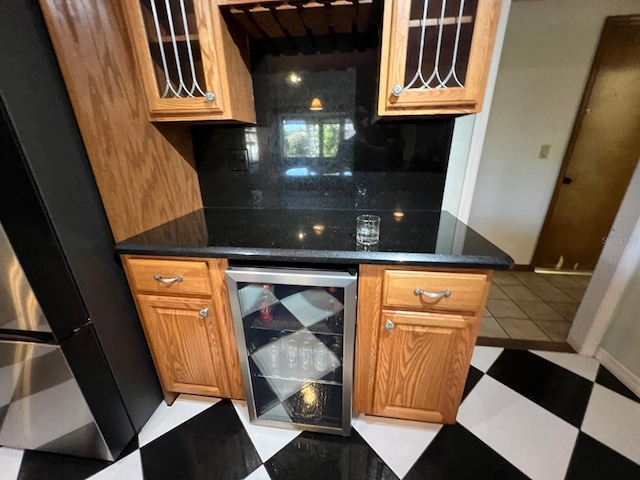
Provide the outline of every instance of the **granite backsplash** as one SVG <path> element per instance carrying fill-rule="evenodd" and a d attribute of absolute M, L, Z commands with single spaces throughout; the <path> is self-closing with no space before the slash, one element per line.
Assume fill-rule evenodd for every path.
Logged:
<path fill-rule="evenodd" d="M 192 136 L 204 207 L 215 208 L 329 209 L 346 210 L 439 210 L 441 206 L 454 123 L 453 119 L 380 120 L 376 115 L 378 67 L 378 49 L 371 46 L 360 51 L 288 55 L 273 55 L 266 49 L 252 58 L 257 125 L 208 125 L 192 127 Z"/>

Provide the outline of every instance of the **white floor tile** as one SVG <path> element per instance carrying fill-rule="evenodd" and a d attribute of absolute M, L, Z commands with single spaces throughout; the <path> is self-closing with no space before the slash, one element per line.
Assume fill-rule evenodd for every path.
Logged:
<path fill-rule="evenodd" d="M 478 383 L 463 403 L 458 414 L 457 421 L 515 466 L 534 480 L 551 480 L 564 478 L 578 433 L 576 428 L 492 378 L 485 375 Z"/>
<path fill-rule="evenodd" d="M 237 400 L 232 401 L 234 407 L 262 461 L 265 462 L 278 452 L 299 435 L 301 431 L 282 428 L 261 426 L 251 424 L 247 407 L 246 402 Z"/>
<path fill-rule="evenodd" d="M 595 384 L 587 408 L 581 429 L 584 432 L 633 461 L 640 464 L 640 404 L 598 384 Z"/>
<path fill-rule="evenodd" d="M 0 480 L 17 480 L 24 452 L 24 450 L 2 447 L 0 447 Z"/>
<path fill-rule="evenodd" d="M 503 351 L 505 348 L 482 346 L 476 346 L 474 349 L 471 361 L 471 365 L 485 373 L 491 366 Z"/>
<path fill-rule="evenodd" d="M 358 415 L 352 420 L 352 424 L 355 429 L 382 459 L 400 478 L 404 477 L 409 470 L 431 442 L 442 427 L 442 425 L 404 420 L 383 418 L 363 415 Z"/>
<path fill-rule="evenodd" d="M 260 467 L 253 472 L 247 477 L 246 476 L 245 480 L 271 480 L 271 479 L 264 465 L 261 465 Z"/>
<path fill-rule="evenodd" d="M 594 358 L 572 353 L 567 353 L 544 351 L 539 351 L 531 350 L 531 352 L 574 373 L 583 377 L 591 381 L 595 381 L 597 375 L 599 364 Z"/>
<path fill-rule="evenodd" d="M 91 480 L 144 480 L 141 457 L 140 450 L 135 451 L 117 462 L 89 478 Z"/>
<path fill-rule="evenodd" d="M 12 445 L 23 446 L 29 445 L 40 446 L 57 439 L 79 428 L 94 424 L 93 416 L 75 379 L 71 379 L 11 402 L 0 427 L 0 445 L 5 445 L 13 441 Z M 106 449 L 101 449 L 99 453 L 107 455 Z M 37 425 L 37 428 L 30 428 L 26 425 Z M 85 453 L 93 450 L 87 449 Z M 27 418 L 29 423 L 25 425 Z"/>
<path fill-rule="evenodd" d="M 145 425 L 139 435 L 139 443 L 141 447 L 151 442 L 157 438 L 216 404 L 221 400 L 216 398 L 182 394 L 176 400 L 170 407 L 163 401 Z"/>

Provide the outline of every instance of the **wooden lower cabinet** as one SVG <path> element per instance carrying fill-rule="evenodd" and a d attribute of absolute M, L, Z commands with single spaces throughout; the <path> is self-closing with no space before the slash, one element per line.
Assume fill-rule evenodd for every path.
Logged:
<path fill-rule="evenodd" d="M 474 322 L 457 315 L 383 311 L 380 320 L 381 331 L 378 346 L 374 401 L 374 414 L 384 416 L 440 423 L 454 423 L 468 371 L 474 336 Z"/>
<path fill-rule="evenodd" d="M 138 300 L 142 321 L 163 387 L 166 391 L 221 396 L 224 389 L 224 373 L 217 370 L 222 364 L 218 341 L 219 335 L 211 318 L 213 314 L 211 301 L 192 298 L 170 297 L 139 295 Z"/>
<path fill-rule="evenodd" d="M 224 272 L 228 267 L 227 259 L 122 255 L 123 265 L 136 303 L 143 328 L 161 384 L 167 404 L 172 404 L 178 394 L 183 393 L 242 399 L 244 394 L 235 335 Z"/>
<path fill-rule="evenodd" d="M 471 271 L 431 270 L 421 268 L 368 265 L 360 265 L 354 375 L 354 393 L 353 410 L 358 413 L 438 423 L 455 423 L 457 412 L 461 401 L 480 322 L 490 287 L 492 271 Z"/>

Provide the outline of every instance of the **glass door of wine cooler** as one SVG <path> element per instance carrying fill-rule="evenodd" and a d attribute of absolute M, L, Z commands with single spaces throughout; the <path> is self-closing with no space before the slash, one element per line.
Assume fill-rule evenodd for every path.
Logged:
<path fill-rule="evenodd" d="M 253 423 L 283 426 L 307 430 L 348 435 L 350 431 L 357 280 L 357 276 L 348 272 L 295 269 L 231 267 L 226 273 L 250 418 Z"/>

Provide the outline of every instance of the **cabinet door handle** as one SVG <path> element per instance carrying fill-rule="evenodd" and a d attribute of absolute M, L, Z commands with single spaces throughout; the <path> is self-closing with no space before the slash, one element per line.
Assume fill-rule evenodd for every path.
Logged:
<path fill-rule="evenodd" d="M 209 313 L 208 308 L 206 308 L 199 311 L 199 316 L 203 318 L 207 318 Z"/>
<path fill-rule="evenodd" d="M 395 323 L 389 319 L 387 319 L 384 326 L 386 330 L 391 331 L 395 329 Z"/>
<path fill-rule="evenodd" d="M 155 274 L 153 278 L 157 281 L 158 281 L 165 284 L 170 284 L 175 282 L 179 283 L 183 281 L 183 277 L 180 275 L 175 276 L 177 277 L 169 278 L 164 278 L 160 275 L 159 274 Z"/>
<path fill-rule="evenodd" d="M 448 289 L 438 293 L 428 292 L 423 290 L 418 287 L 416 287 L 414 291 L 415 296 L 420 296 L 422 295 L 430 299 L 440 299 L 445 297 L 449 297 L 451 295 L 451 291 L 449 290 Z"/>
<path fill-rule="evenodd" d="M 396 84 L 392 89 L 392 92 L 393 96 L 398 97 L 399 97 L 403 90 L 402 86 L 400 84 Z"/>

